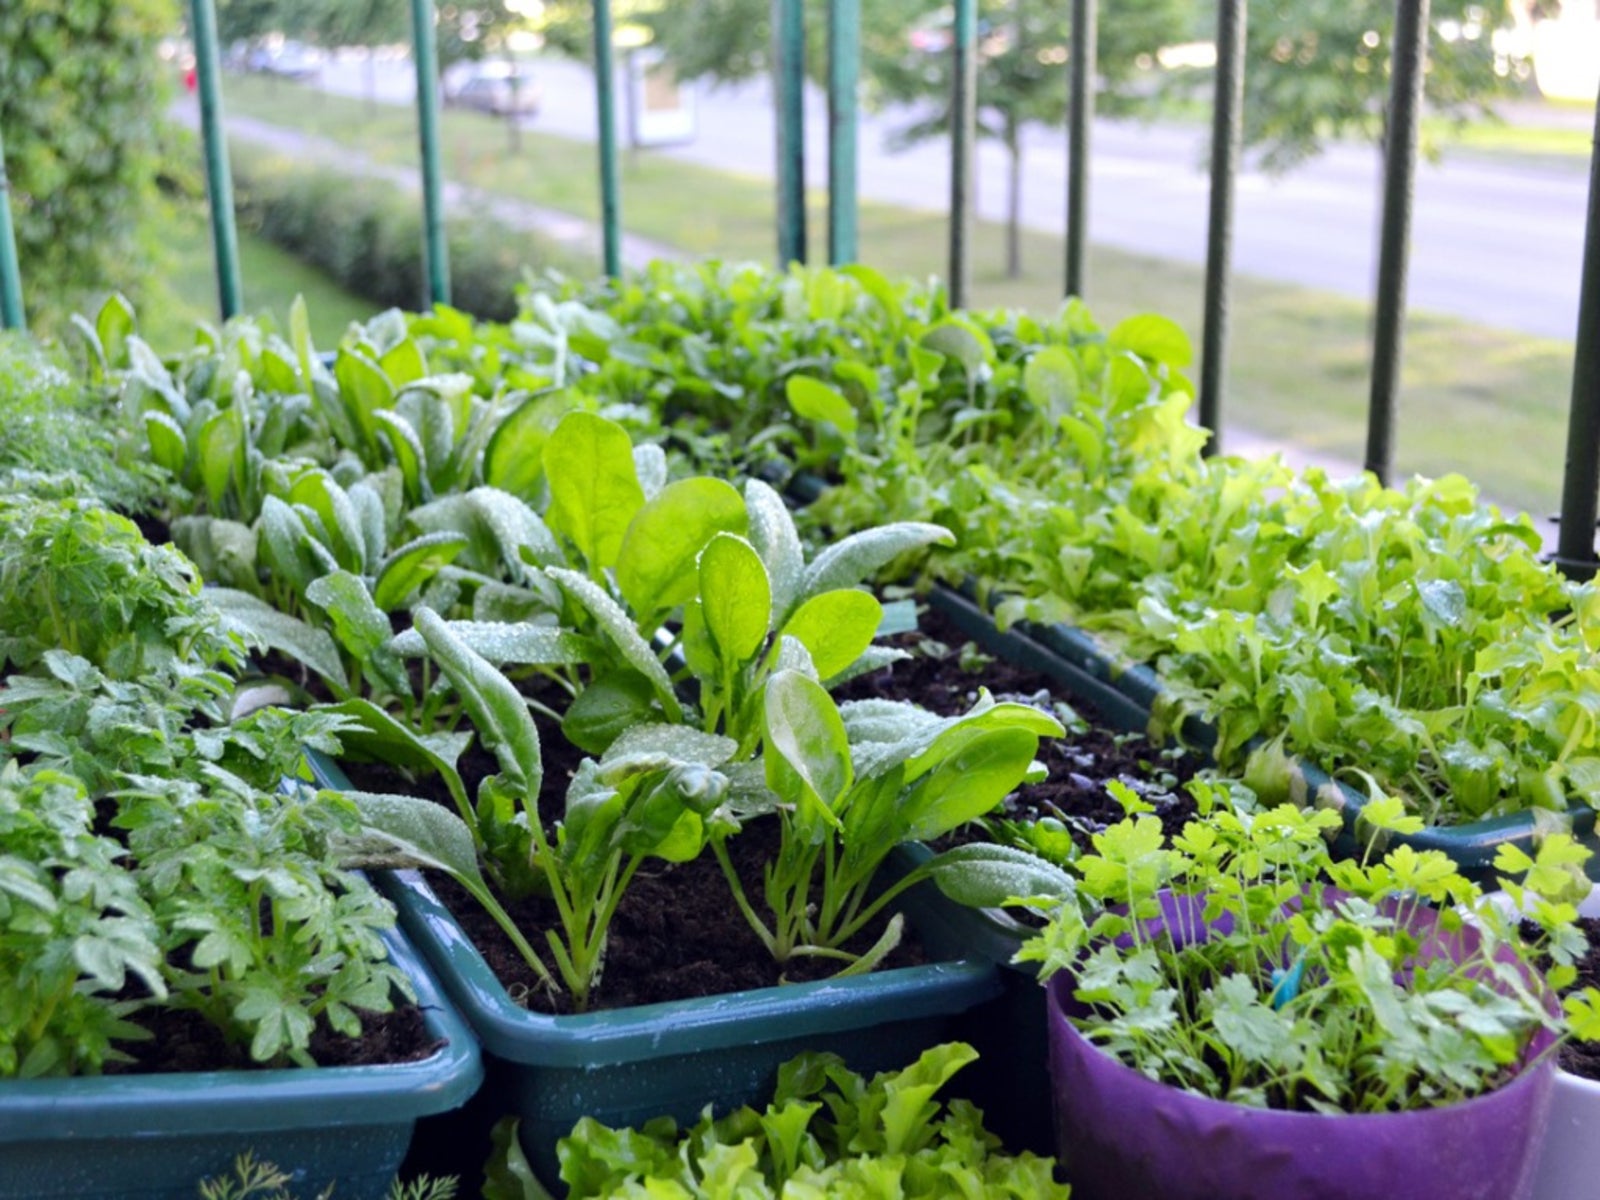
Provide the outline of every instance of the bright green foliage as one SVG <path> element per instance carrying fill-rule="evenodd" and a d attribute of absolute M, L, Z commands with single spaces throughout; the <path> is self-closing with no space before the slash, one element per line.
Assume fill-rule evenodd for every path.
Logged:
<path fill-rule="evenodd" d="M 717 769 L 734 755 L 733 742 L 670 727 L 634 725 L 597 761 L 585 760 L 567 790 L 564 815 L 549 834 L 538 802 L 544 774 L 539 736 L 521 696 L 499 671 L 458 638 L 438 616 L 424 607 L 416 613 L 418 633 L 457 692 L 485 744 L 496 753 L 502 771 L 482 783 L 475 807 L 458 819 L 429 802 L 398 796 L 354 795 L 371 837 L 388 844 L 387 856 L 448 871 L 485 905 L 551 991 L 566 990 L 575 1009 L 583 1012 L 599 976 L 609 924 L 630 881 L 645 860 L 686 861 L 698 856 L 708 837 L 707 818 L 727 793 L 728 781 Z M 539 890 L 551 896 L 559 911 L 561 931 L 546 934 L 555 972 L 513 924 L 478 872 L 480 853 L 499 890 L 514 898 Z M 365 861 L 383 861 L 384 851 L 369 852 Z"/>
<path fill-rule="evenodd" d="M 170 962 L 168 974 L 172 1005 L 196 1010 L 259 1063 L 310 1065 L 309 1041 L 319 1021 L 348 1036 L 360 1036 L 360 1012 L 390 1011 L 393 991 L 411 994 L 405 976 L 387 962 L 380 932 L 393 924 L 393 909 L 367 885 L 340 869 L 334 847 L 338 838 L 355 836 L 357 814 L 348 802 L 303 786 L 276 792 L 254 787 L 220 767 L 209 767 L 200 779 L 132 775 L 120 794 L 118 825 L 125 829 Z"/>
<path fill-rule="evenodd" d="M 176 26 L 176 6 L 168 0 L 10 0 L 0 12 L 0 46 L 6 47 L 6 66 L 0 77 L 0 122 L 26 305 L 47 326 L 63 324 L 67 313 L 112 279 L 127 284 L 142 256 L 134 234 L 142 208 L 154 199 L 158 133 L 169 94 L 156 44 Z"/>
<path fill-rule="evenodd" d="M 896 917 L 877 944 L 862 957 L 844 951 L 843 945 L 875 919 L 896 896 L 932 869 L 913 871 L 874 896 L 871 889 L 876 872 L 894 847 L 907 840 L 931 841 L 991 810 L 1030 773 L 1041 736 L 1060 736 L 1061 725 L 1039 710 L 1016 704 L 996 704 L 985 694 L 967 715 L 942 719 L 908 703 L 863 700 L 837 708 L 823 687 L 800 670 L 784 669 L 774 674 L 763 691 L 765 797 L 747 802 L 743 815 L 774 814 L 782 830 L 779 854 L 764 875 L 762 898 L 771 915 L 769 924 L 746 895 L 724 846 L 728 828 L 719 829 L 713 846 L 747 921 L 780 963 L 798 954 L 836 958 L 856 970 L 869 969 L 897 944 L 901 925 Z"/>
<path fill-rule="evenodd" d="M 669 1117 L 654 1120 L 637 1130 L 614 1130 L 586 1117 L 558 1145 L 562 1179 L 574 1200 L 658 1197 L 685 1200 L 719 1197 L 782 1200 L 963 1197 L 990 1197 L 999 1200 L 1064 1200 L 1070 1189 L 1053 1181 L 1053 1159 L 1002 1154 L 999 1140 L 983 1128 L 981 1112 L 962 1099 L 943 1105 L 933 1098 L 951 1077 L 978 1056 L 969 1045 L 951 1043 L 930 1048 L 907 1068 L 866 1078 L 849 1071 L 837 1055 L 809 1052 L 780 1066 L 773 1100 L 761 1111 L 746 1107 L 716 1119 L 709 1108 L 693 1126 L 681 1131 Z M 521 1197 L 534 1200 L 542 1194 L 529 1188 Z"/>
<path fill-rule="evenodd" d="M 141 511 L 153 502 L 156 489 L 155 470 L 145 462 L 130 462 L 93 390 L 84 387 L 66 370 L 64 358 L 23 333 L 0 332 L 0 427 L 6 431 L 0 442 L 0 480 L 14 490 L 35 491 L 48 480 L 50 488 L 65 487 L 70 494 L 92 495 L 123 511 Z"/>
<path fill-rule="evenodd" d="M 1510 850 L 1496 868 L 1526 877 L 1505 906 L 1484 897 L 1441 852 L 1400 847 L 1377 861 L 1330 861 L 1323 834 L 1340 823 L 1336 814 L 1284 805 L 1247 817 L 1219 811 L 1168 841 L 1153 815 L 1132 817 L 1094 837 L 1094 853 L 1079 859 L 1075 892 L 1034 903 L 1054 913 L 1047 927 L 1023 946 L 1018 959 L 1041 963 L 1041 978 L 1066 969 L 1090 1015 L 1074 1020 L 1087 1037 L 1151 1077 L 1206 1096 L 1258 1107 L 1325 1112 L 1389 1112 L 1446 1105 L 1494 1089 L 1524 1067 L 1529 1043 L 1542 1029 L 1560 1035 L 1566 1026 L 1535 964 L 1547 953 L 1554 963 L 1551 984 L 1571 983 L 1573 958 L 1585 948 L 1569 898 L 1574 880 L 1565 868 L 1589 856 L 1564 834 L 1547 838 L 1536 860 Z M 1418 826 L 1392 802 L 1370 805 L 1366 817 L 1377 832 L 1402 832 Z M 1582 1021 L 1600 996 L 1591 989 L 1568 1004 Z M 1542 935 L 1526 941 L 1517 928 L 1524 913 L 1542 929 Z"/>
<path fill-rule="evenodd" d="M 13 760 L 0 767 L 0 1078 L 89 1073 L 122 1056 L 112 1047 L 115 1040 L 146 1035 L 123 1019 L 133 1005 L 112 1000 L 132 974 L 158 998 L 166 996 L 156 924 L 116 841 L 93 833 L 94 809 L 78 780 L 50 769 L 23 773 Z"/>

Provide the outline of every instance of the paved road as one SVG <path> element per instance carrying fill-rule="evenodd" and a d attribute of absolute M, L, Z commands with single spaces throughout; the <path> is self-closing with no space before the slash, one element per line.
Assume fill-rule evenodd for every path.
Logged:
<path fill-rule="evenodd" d="M 1483 324 L 1568 340 L 1574 338 L 1587 183 L 1582 164 L 1533 165 L 1460 155 L 1420 169 L 1410 290 L 1411 307 L 1457 315 Z M 1372 148 L 1340 145 L 1306 167 L 1278 180 L 1248 169 L 1239 181 L 1236 270 L 1367 299 L 1373 288 L 1379 188 L 1378 155 Z M 1090 235 L 1099 244 L 1194 263 L 1203 263 L 1206 212 L 1205 131 L 1188 127 L 1101 120 L 1095 125 L 1091 167 Z M 774 156 L 770 96 L 765 81 L 700 90 L 698 139 L 660 152 L 706 165 L 770 178 Z M 906 120 L 904 112 L 869 116 L 862 125 L 860 183 L 863 197 L 937 211 L 946 207 L 949 148 L 939 141 L 895 153 L 885 147 L 886 136 Z M 580 64 L 547 59 L 536 67 L 545 103 L 530 127 L 579 138 L 594 138 L 593 78 Z M 1063 134 L 1040 127 L 1026 133 L 1025 224 L 1050 231 L 1064 227 L 1066 154 Z M 997 220 L 1002 215 L 1004 162 L 997 146 L 980 147 L 978 196 L 981 214 Z M 825 101 L 814 89 L 807 97 L 808 176 L 816 187 L 825 184 Z M 409 62 L 379 62 L 380 96 L 407 103 L 413 91 Z M 366 87 L 365 64 L 345 61 L 324 69 L 323 87 L 360 95 Z"/>

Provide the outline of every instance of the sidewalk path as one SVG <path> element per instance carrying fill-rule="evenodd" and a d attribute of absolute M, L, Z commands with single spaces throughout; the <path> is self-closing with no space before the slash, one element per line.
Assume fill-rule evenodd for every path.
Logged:
<path fill-rule="evenodd" d="M 598 226 L 580 217 L 452 181 L 445 181 L 444 198 L 447 215 L 484 214 L 510 229 L 536 233 L 565 249 L 599 260 L 602 242 Z M 310 161 L 354 175 L 389 182 L 420 193 L 420 176 L 415 169 L 383 163 L 332 140 L 247 117 L 227 117 L 228 136 L 273 150 L 298 161 Z M 624 232 L 621 241 L 622 260 L 627 267 L 638 267 L 656 259 L 683 259 L 684 252 L 663 243 Z M 198 106 L 189 100 L 173 104 L 171 115 L 189 128 L 198 129 Z"/>

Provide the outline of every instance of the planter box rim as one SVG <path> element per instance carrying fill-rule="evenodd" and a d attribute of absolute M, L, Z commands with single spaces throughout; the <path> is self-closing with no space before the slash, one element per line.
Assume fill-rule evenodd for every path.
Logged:
<path fill-rule="evenodd" d="M 826 1032 L 838 1026 L 841 1014 L 868 1007 L 887 1009 L 898 1019 L 958 1011 L 997 995 L 1001 986 L 993 964 L 966 960 L 880 971 L 841 980 L 824 980 L 565 1016 L 535 1013 L 516 1005 L 457 922 L 417 871 L 376 872 L 379 885 L 400 910 L 403 924 L 425 954 L 444 964 L 462 987 L 455 997 L 491 1055 L 520 1064 L 580 1068 L 673 1057 L 680 1054 L 750 1044 L 749 1023 L 761 1021 L 776 1039 Z"/>
<path fill-rule="evenodd" d="M 395 1064 L 55 1078 L 0 1082 L 0 1144 L 42 1140 L 87 1140 L 159 1134 L 179 1124 L 193 1123 L 196 1109 L 203 1105 L 206 1132 L 250 1134 L 293 1126 L 374 1126 L 408 1121 L 460 1106 L 476 1091 L 484 1075 L 479 1048 L 470 1029 L 442 992 L 420 956 L 396 928 L 383 933 L 391 960 L 413 984 L 430 1035 L 447 1043 L 424 1060 Z"/>

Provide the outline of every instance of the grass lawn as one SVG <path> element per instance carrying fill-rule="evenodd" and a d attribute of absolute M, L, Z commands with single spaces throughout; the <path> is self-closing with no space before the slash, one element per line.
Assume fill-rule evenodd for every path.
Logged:
<path fill-rule="evenodd" d="M 148 220 L 147 237 L 163 249 L 155 272 L 163 292 L 139 305 L 142 334 L 163 353 L 190 343 L 196 321 L 218 321 L 218 297 L 210 228 L 204 205 L 164 205 Z M 254 314 L 267 313 L 285 328 L 288 309 L 297 294 L 305 296 L 316 345 L 332 348 L 352 320 L 366 320 L 374 314 L 374 305 L 348 292 L 321 272 L 256 236 L 241 231 L 239 238 L 240 269 L 244 284 L 244 311 Z"/>
<path fill-rule="evenodd" d="M 1464 472 L 1500 502 L 1542 513 L 1557 508 L 1572 362 L 1571 344 L 1496 330 L 1449 318 L 1414 313 L 1409 321 L 1397 448 L 1401 472 Z M 1359 463 L 1365 440 L 1370 315 L 1367 303 L 1242 276 L 1236 280 L 1227 421 L 1320 455 Z M 627 229 L 696 255 L 769 260 L 774 251 L 774 200 L 770 180 L 721 172 L 655 155 L 624 156 L 622 210 Z M 586 143 L 525 130 L 523 154 L 509 157 L 502 125 L 476 113 L 447 109 L 442 119 L 446 175 L 493 191 L 593 219 L 599 214 L 594 147 Z M 226 96 L 228 110 L 358 147 L 378 161 L 414 164 L 417 152 L 413 113 L 397 105 L 369 115 L 365 102 L 247 76 L 230 76 Z M 1103 322 L 1141 311 L 1159 311 L 1179 320 L 1199 342 L 1202 272 L 1196 267 L 1101 248 L 1091 251 L 1087 297 Z M 1000 272 L 1002 228 L 986 221 L 977 227 L 974 246 L 974 303 L 1048 309 L 1058 304 L 1063 249 L 1061 237 L 1029 231 L 1024 250 L 1029 277 L 1007 281 Z M 939 216 L 868 203 L 860 213 L 862 258 L 885 272 L 917 276 L 939 274 L 945 261 L 945 221 Z M 812 236 L 822 237 L 822 197 L 813 195 Z"/>

